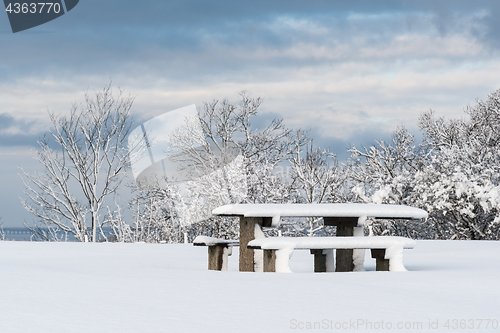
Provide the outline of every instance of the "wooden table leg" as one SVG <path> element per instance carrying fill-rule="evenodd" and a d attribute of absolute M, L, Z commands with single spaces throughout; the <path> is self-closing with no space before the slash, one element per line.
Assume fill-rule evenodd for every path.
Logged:
<path fill-rule="evenodd" d="M 263 258 L 263 271 L 266 272 L 276 272 L 276 251 L 274 250 L 263 250 L 264 255 Z"/>
<path fill-rule="evenodd" d="M 240 246 L 239 261 L 239 271 L 254 272 L 255 263 L 254 260 L 254 249 L 248 249 L 247 246 L 248 242 L 255 239 L 255 232 L 256 224 L 262 226 L 264 218 L 258 217 L 246 217 L 240 216 L 240 233 L 239 242 Z"/>
<path fill-rule="evenodd" d="M 372 257 L 376 259 L 376 271 L 389 271 L 390 269 L 390 261 L 389 259 L 385 259 L 385 254 L 386 250 L 384 249 L 371 249 L 371 253 Z"/>
<path fill-rule="evenodd" d="M 324 224 L 331 226 L 336 226 L 337 229 L 336 236 L 341 237 L 350 237 L 354 236 L 354 227 L 357 227 L 358 221 L 358 217 L 324 217 Z M 352 249 L 336 249 L 335 267 L 335 272 L 348 272 L 354 270 L 353 251 Z"/>
<path fill-rule="evenodd" d="M 327 270 L 327 255 L 323 253 L 323 249 L 310 249 L 310 253 L 314 255 L 314 272 L 326 272 Z"/>
<path fill-rule="evenodd" d="M 352 249 L 336 249 L 336 263 L 335 272 L 350 272 L 354 270 L 353 251 Z M 353 227 L 343 226 L 337 226 L 337 237 L 352 237 L 354 231 Z"/>

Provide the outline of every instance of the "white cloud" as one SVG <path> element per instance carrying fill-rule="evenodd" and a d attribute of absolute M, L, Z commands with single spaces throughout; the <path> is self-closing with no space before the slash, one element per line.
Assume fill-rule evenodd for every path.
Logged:
<path fill-rule="evenodd" d="M 111 69 L 103 69 L 102 65 L 90 71 L 88 63 L 84 66 L 53 68 L 50 75 L 42 73 L 18 77 L 15 82 L 0 82 L 2 110 L 17 117 L 35 119 L 39 122 L 37 129 L 41 131 L 48 125 L 47 109 L 60 113 L 68 112 L 73 102 L 82 102 L 84 89 L 99 89 L 112 78 L 114 84 L 137 96 L 135 108 L 140 118 L 145 119 L 182 106 L 226 97 L 233 98 L 241 89 L 266 98 L 263 110 L 280 114 L 289 125 L 304 127 L 316 127 L 321 135 L 347 140 L 356 136 L 359 131 L 377 127 L 381 133 L 391 132 L 399 125 L 416 128 L 417 116 L 431 107 L 448 116 L 461 116 L 463 107 L 478 97 L 483 98 L 499 84 L 499 65 L 494 51 L 475 37 L 470 30 L 482 28 L 478 21 L 488 13 L 481 10 L 455 16 L 446 33 L 442 33 L 436 23 L 436 14 L 431 12 L 359 14 L 331 17 L 327 15 L 305 16 L 284 15 L 261 21 L 249 20 L 225 24 L 233 29 L 217 31 L 208 29 L 198 31 L 201 47 L 172 49 L 160 42 L 150 48 L 133 50 L 129 59 L 117 58 Z"/>

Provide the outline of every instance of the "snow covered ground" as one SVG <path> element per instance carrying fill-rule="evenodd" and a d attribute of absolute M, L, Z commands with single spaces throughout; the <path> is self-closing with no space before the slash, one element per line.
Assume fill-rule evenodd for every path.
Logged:
<path fill-rule="evenodd" d="M 306 251 L 296 251 L 290 262 L 293 274 L 237 272 L 237 247 L 229 260 L 229 272 L 207 271 L 207 248 L 189 245 L 141 244 L 112 244 L 0 242 L 0 332 L 273 332 L 318 332 L 327 331 L 360 332 L 372 331 L 433 332 L 496 332 L 500 331 L 500 241 L 418 241 L 414 250 L 404 250 L 404 263 L 409 272 L 376 272 L 368 251 L 365 260 L 366 272 L 313 274 L 313 257 Z"/>

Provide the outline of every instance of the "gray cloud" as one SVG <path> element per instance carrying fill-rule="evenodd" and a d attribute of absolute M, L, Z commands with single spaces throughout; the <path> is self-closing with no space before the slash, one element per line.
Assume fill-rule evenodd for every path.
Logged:
<path fill-rule="evenodd" d="M 6 147 L 21 146 L 37 146 L 37 140 L 40 138 L 41 134 L 33 130 L 33 126 L 35 125 L 35 121 L 28 121 L 21 119 L 16 119 L 10 115 L 3 112 L 0 116 L 0 146 Z"/>
<path fill-rule="evenodd" d="M 162 90 L 210 89 L 223 83 L 238 86 L 232 93 L 263 82 L 290 85 L 306 81 L 324 84 L 323 73 L 338 73 L 328 92 L 317 98 L 322 102 L 332 99 L 358 99 L 357 84 L 367 100 L 382 96 L 377 102 L 379 107 L 391 108 L 395 103 L 419 105 L 431 93 L 431 89 L 415 93 L 415 89 L 402 90 L 404 86 L 430 87 L 430 73 L 445 72 L 468 66 L 473 62 L 488 59 L 488 41 L 497 39 L 500 23 L 495 19 L 500 7 L 496 1 L 399 1 L 273 1 L 233 2 L 192 0 L 133 2 L 88 0 L 81 3 L 70 13 L 48 24 L 18 34 L 0 35 L 4 47 L 0 48 L 0 85 L 8 89 L 23 87 L 31 100 L 44 94 L 69 96 L 110 78 L 134 93 L 136 88 Z M 422 77 L 396 77 L 412 71 L 422 73 Z M 339 103 L 334 109 L 339 114 L 346 114 L 346 106 Z M 347 113 L 366 112 L 361 106 L 354 105 Z M 453 90 L 443 76 L 440 88 Z M 380 81 L 370 86 L 361 86 L 375 78 Z M 59 103 L 68 105 L 75 97 L 69 100 L 55 99 Z M 44 107 L 53 107 L 53 101 Z M 353 82 L 345 82 L 347 76 Z"/>
<path fill-rule="evenodd" d="M 428 30 L 430 26 L 444 33 L 466 28 L 457 26 L 465 14 L 480 10 L 495 11 L 497 6 L 492 1 L 480 1 L 472 5 L 470 1 L 437 2 L 433 1 L 412 2 L 402 1 L 359 1 L 353 3 L 346 1 L 296 1 L 264 1 L 228 3 L 224 1 L 165 1 L 133 2 L 88 0 L 79 4 L 76 10 L 46 25 L 15 35 L 4 35 L 3 42 L 12 47 L 2 48 L 0 55 L 9 62 L 11 69 L 3 68 L 3 74 L 9 74 L 13 69 L 16 73 L 46 75 L 85 70 L 95 72 L 124 70 L 149 64 L 153 67 L 161 66 L 176 71 L 179 56 L 191 55 L 195 58 L 190 67 L 195 71 L 205 68 L 221 69 L 212 55 L 207 59 L 195 56 L 214 46 L 226 45 L 232 48 L 248 48 L 262 47 L 279 50 L 304 42 L 324 46 L 351 39 L 355 35 L 366 34 L 366 44 L 378 44 L 388 41 L 403 30 L 414 31 Z M 305 19 L 318 25 L 323 30 L 315 33 L 304 27 L 271 26 L 278 17 L 288 17 L 298 21 Z M 285 63 L 296 65 L 302 61 L 279 58 L 267 65 L 276 66 Z M 370 18 L 369 15 L 390 15 L 401 15 L 401 20 Z M 354 14 L 368 16 L 354 22 L 347 19 Z M 497 25 L 496 21 L 487 18 L 481 21 L 485 25 Z M 222 55 L 226 65 L 235 66 L 238 57 L 232 62 Z M 184 70 L 179 76 L 189 76 L 192 72 Z M 260 60 L 242 59 L 252 64 Z M 47 29 L 55 33 L 38 34 Z M 309 57 L 301 63 L 314 60 Z M 206 66 L 207 62 L 216 66 Z"/>
<path fill-rule="evenodd" d="M 0 131 L 9 128 L 14 122 L 14 121 L 13 117 L 7 114 L 3 113 L 1 114 L 0 115 Z"/>
<path fill-rule="evenodd" d="M 10 134 L 12 135 L 6 134 L 0 134 L 0 146 L 8 147 L 29 146 L 34 147 L 38 147 L 37 140 L 41 139 L 40 138 L 40 135 L 32 135 Z"/>

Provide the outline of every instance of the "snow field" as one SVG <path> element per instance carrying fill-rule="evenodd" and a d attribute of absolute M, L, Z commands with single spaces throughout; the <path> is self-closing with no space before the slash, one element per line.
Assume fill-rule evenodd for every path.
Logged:
<path fill-rule="evenodd" d="M 403 329 L 404 332 L 438 331 L 429 327 L 430 323 L 438 323 L 440 330 L 445 330 L 446 320 L 499 319 L 500 294 L 498 286 L 500 255 L 500 242 L 488 241 L 419 241 L 413 250 L 405 250 L 403 260 L 408 272 L 374 272 L 375 264 L 368 251 L 365 257 L 366 272 L 334 273 L 313 274 L 313 256 L 307 251 L 295 250 L 289 263 L 295 274 L 263 273 L 241 273 L 237 271 L 238 248 L 234 248 L 227 272 L 207 271 L 207 247 L 195 247 L 190 244 L 169 245 L 165 244 L 134 244 L 112 243 L 102 244 L 66 243 L 0 242 L 0 332 L 298 332 L 335 331 L 335 324 L 339 327 L 338 331 L 385 331 L 389 322 L 393 332 L 396 324 L 421 323 L 414 329 Z M 340 328 L 346 323 L 352 325 L 345 329 Z M 485 328 L 474 331 L 497 331 Z"/>

